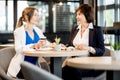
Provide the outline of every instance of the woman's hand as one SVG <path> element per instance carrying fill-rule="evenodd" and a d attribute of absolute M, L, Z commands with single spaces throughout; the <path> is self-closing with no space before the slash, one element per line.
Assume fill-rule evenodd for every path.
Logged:
<path fill-rule="evenodd" d="M 38 49 L 46 45 L 46 40 L 39 40 L 39 42 L 33 45 L 33 48 Z"/>
<path fill-rule="evenodd" d="M 81 50 L 89 50 L 89 46 L 82 44 L 78 44 L 80 45 L 76 45 L 75 48 Z"/>
<path fill-rule="evenodd" d="M 90 52 L 94 54 L 96 53 L 95 49 L 89 46 L 81 44 L 77 45 L 76 44 L 75 48 L 81 50 L 88 50 L 88 52 Z"/>
<path fill-rule="evenodd" d="M 56 46 L 56 43 L 50 43 L 50 47 L 53 48 Z"/>
<path fill-rule="evenodd" d="M 65 50 L 67 47 L 63 44 L 59 44 L 61 45 L 61 49 Z"/>

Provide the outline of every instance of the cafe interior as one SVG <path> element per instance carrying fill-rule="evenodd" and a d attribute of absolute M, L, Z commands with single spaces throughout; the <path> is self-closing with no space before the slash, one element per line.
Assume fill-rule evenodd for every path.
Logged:
<path fill-rule="evenodd" d="M 119 74 L 120 76 L 120 62 L 119 64 L 120 58 L 120 29 L 120 0 L 0 0 L 0 80 L 14 80 L 14 78 L 8 76 L 7 74 L 7 70 L 10 62 L 12 58 L 15 54 L 16 53 L 14 49 L 14 35 L 13 33 L 15 29 L 18 20 L 21 15 L 24 8 L 29 7 L 33 7 L 37 8 L 39 12 L 39 16 L 40 20 L 38 24 L 37 25 L 38 28 L 42 30 L 44 35 L 47 37 L 48 41 L 53 42 L 55 42 L 55 37 L 59 37 L 61 41 L 59 42 L 65 45 L 67 44 L 70 36 L 70 32 L 72 28 L 72 27 L 77 25 L 76 15 L 75 12 L 78 7 L 82 4 L 89 4 L 93 6 L 94 10 L 94 20 L 93 24 L 96 25 L 101 26 L 103 32 L 104 38 L 105 53 L 104 54 L 102 59 L 98 57 L 94 59 L 84 59 L 84 57 L 75 58 L 76 59 L 76 64 L 72 61 L 75 61 L 75 60 L 70 59 L 66 61 L 68 66 L 70 66 L 76 68 L 89 69 L 104 70 L 104 71 L 100 76 L 94 77 L 86 77 L 81 79 L 84 80 L 118 80 L 120 79 Z M 72 51 L 67 51 L 70 55 L 68 56 L 66 52 L 59 51 L 55 52 L 59 54 L 66 53 L 66 55 L 60 55 L 62 56 L 54 55 L 52 56 L 52 52 L 47 52 L 51 54 L 51 55 L 45 55 L 43 54 L 42 58 L 39 59 L 39 65 L 41 65 L 41 69 L 28 63 L 22 63 L 21 66 L 23 70 L 22 69 L 25 79 L 26 80 L 62 80 L 62 70 L 61 68 L 64 61 L 66 57 L 75 56 L 78 56 L 77 52 L 73 51 L 72 47 L 71 49 Z M 25 55 L 29 55 L 30 53 L 31 52 L 26 53 Z M 118 50 L 115 49 L 115 47 L 118 47 Z M 72 52 L 75 53 L 75 55 L 72 55 Z M 54 67 L 57 67 L 61 69 L 57 69 Z M 117 54 L 115 56 L 115 50 Z M 82 62 L 78 62 L 79 59 Z M 117 59 L 114 57 L 117 56 Z M 38 54 L 34 56 L 38 56 Z M 88 64 L 88 60 L 90 61 Z M 28 69 L 25 67 L 29 67 Z M 32 72 L 33 74 L 29 73 Z M 62 62 L 59 61 L 62 60 Z M 82 52 L 85 53 L 87 52 Z"/>

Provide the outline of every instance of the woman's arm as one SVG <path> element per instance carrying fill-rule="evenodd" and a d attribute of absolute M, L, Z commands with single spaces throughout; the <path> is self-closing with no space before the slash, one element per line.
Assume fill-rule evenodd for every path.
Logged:
<path fill-rule="evenodd" d="M 104 42 L 103 32 L 101 27 L 97 27 L 96 29 L 95 27 L 95 31 L 94 35 L 95 33 L 96 42 L 96 46 L 92 47 L 95 49 L 96 53 L 94 54 L 90 54 L 93 56 L 102 56 L 103 55 L 105 51 Z"/>
<path fill-rule="evenodd" d="M 14 31 L 14 41 L 15 49 L 16 53 L 23 53 L 23 51 L 28 50 L 30 50 L 30 47 L 34 45 L 33 44 L 25 45 L 26 39 L 26 37 L 25 32 L 23 27 L 19 28 Z"/>

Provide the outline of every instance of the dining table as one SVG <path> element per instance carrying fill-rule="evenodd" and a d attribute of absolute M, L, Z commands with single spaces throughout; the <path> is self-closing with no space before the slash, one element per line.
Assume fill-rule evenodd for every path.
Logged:
<path fill-rule="evenodd" d="M 82 69 L 89 69 L 98 70 L 102 70 L 106 71 L 106 80 L 120 80 L 120 60 L 115 60 L 110 56 L 105 57 L 107 56 L 105 56 L 101 56 L 103 57 L 79 57 L 68 59 L 67 58 L 66 65 L 67 65 L 71 67 Z"/>
<path fill-rule="evenodd" d="M 28 51 L 24 51 L 24 55 L 26 56 L 39 57 L 50 57 L 50 68 L 52 73 L 60 77 L 62 77 L 62 67 L 63 59 L 61 58 L 65 57 L 78 56 L 88 56 L 88 51 L 84 50 L 75 50 L 77 49 L 73 50 L 65 50 L 57 51 L 53 49 L 49 50 L 42 50 Z"/>

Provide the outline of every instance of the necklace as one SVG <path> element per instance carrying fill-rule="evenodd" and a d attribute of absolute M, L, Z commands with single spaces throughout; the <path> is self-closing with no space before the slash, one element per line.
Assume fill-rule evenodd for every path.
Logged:
<path fill-rule="evenodd" d="M 83 34 L 86 30 L 88 27 L 86 28 L 81 28 L 80 34 L 82 39 Z"/>

